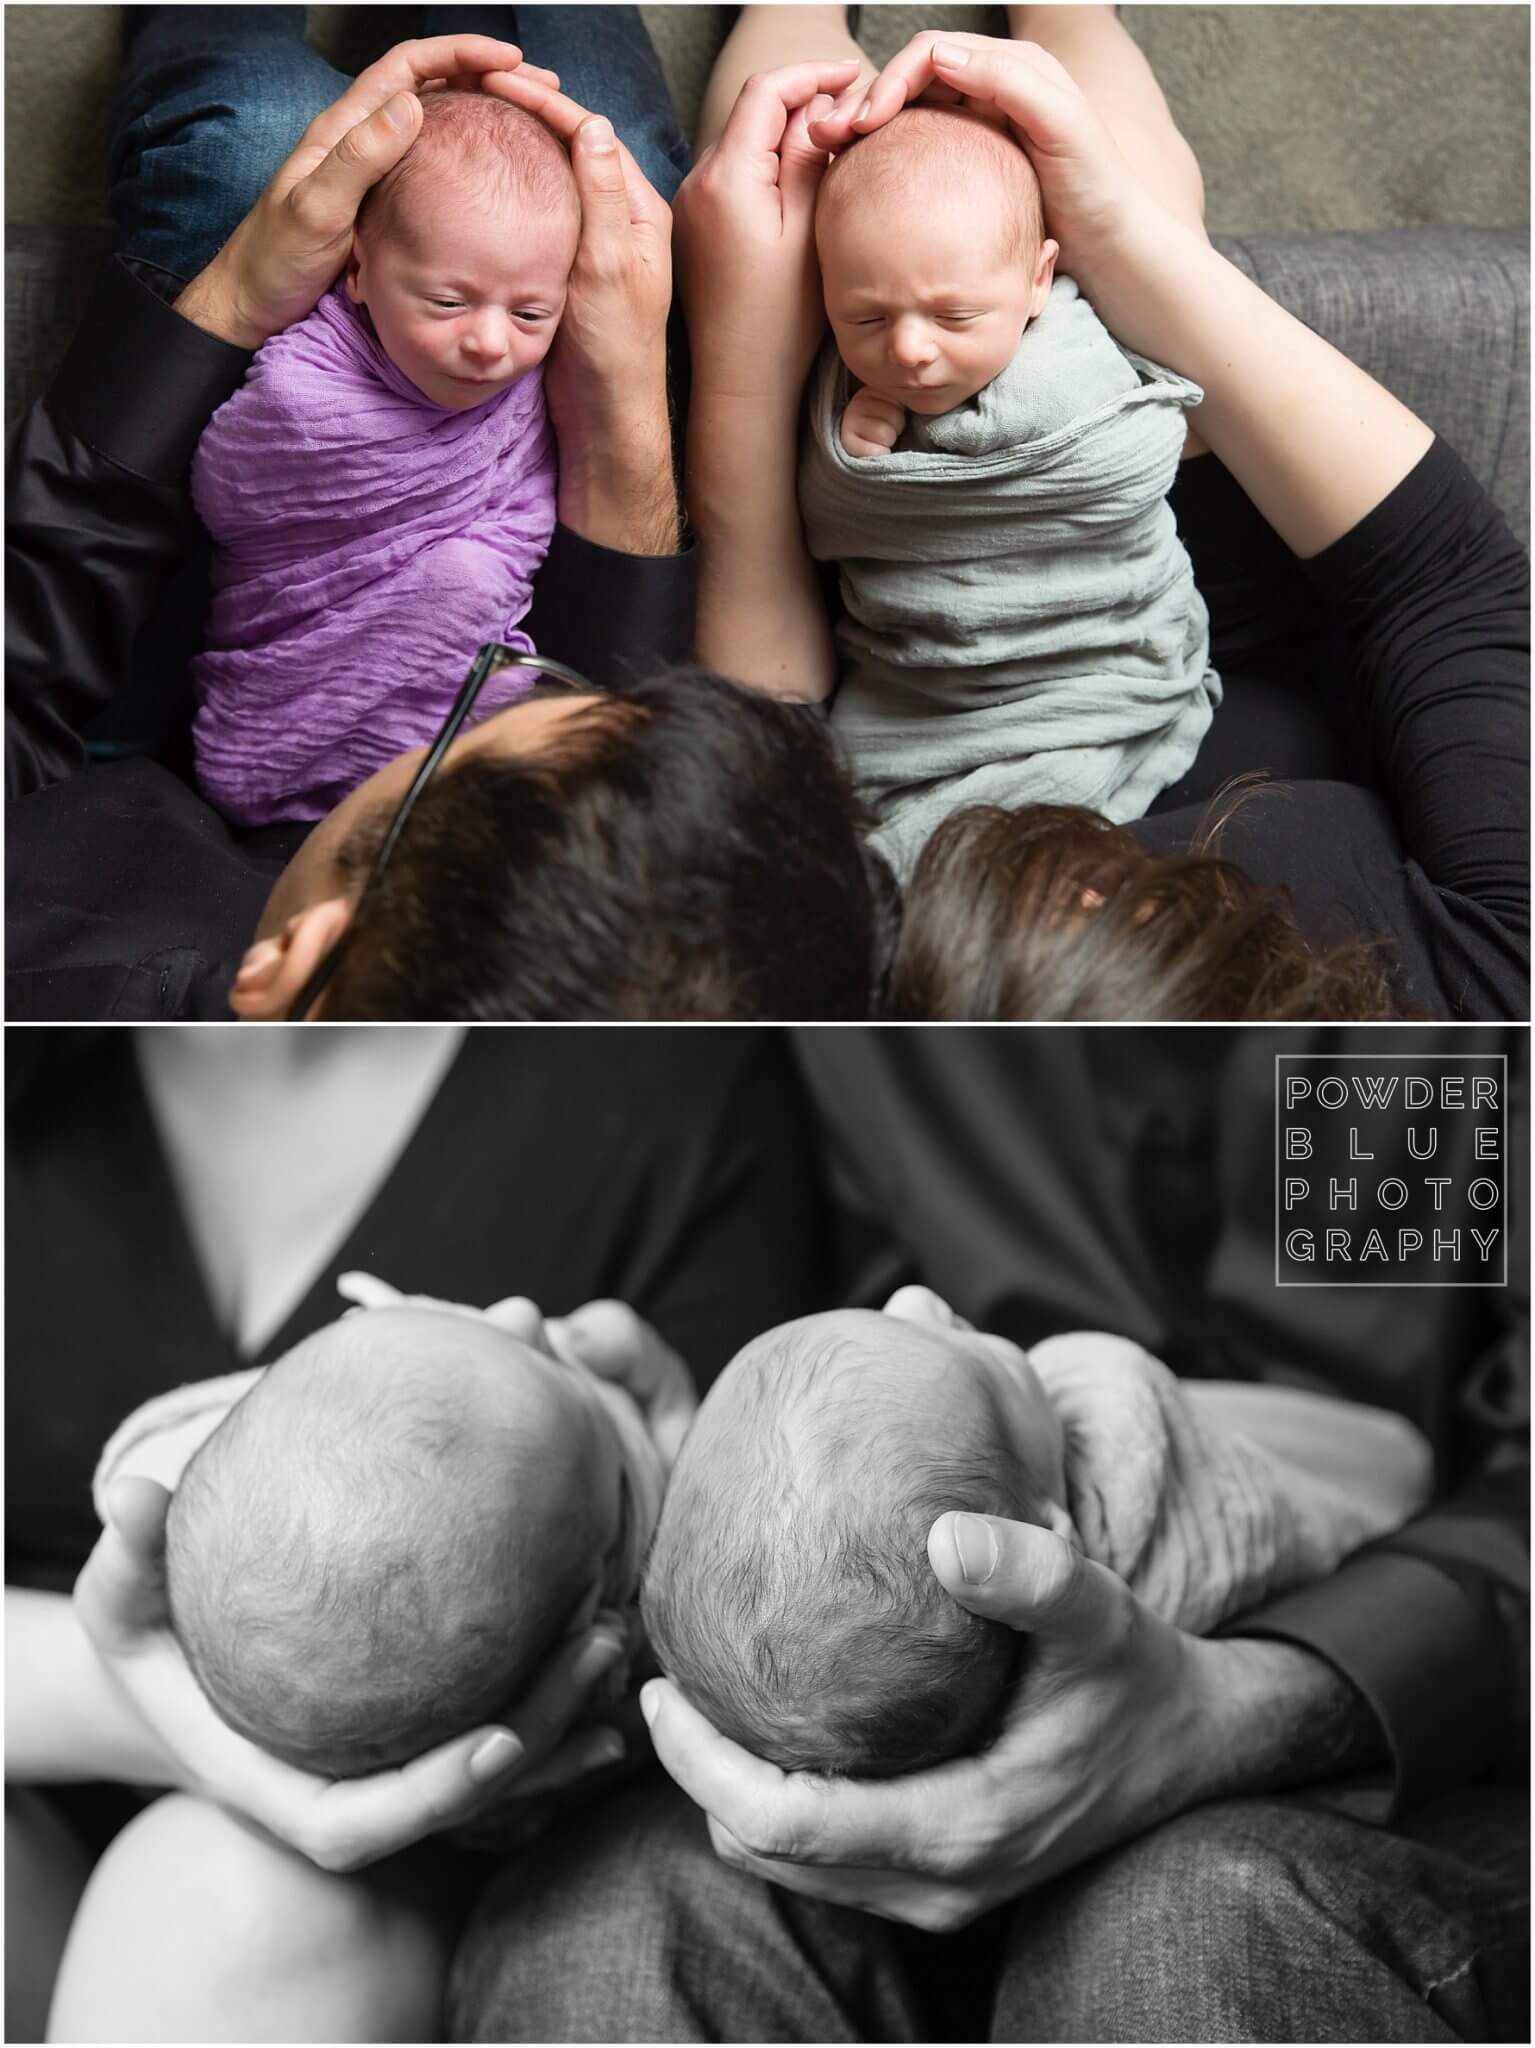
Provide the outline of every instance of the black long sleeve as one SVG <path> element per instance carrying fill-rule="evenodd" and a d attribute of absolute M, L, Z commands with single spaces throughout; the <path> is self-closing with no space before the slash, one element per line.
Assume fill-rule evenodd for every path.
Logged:
<path fill-rule="evenodd" d="M 1530 915 L 1529 757 L 1530 564 L 1495 507 L 1451 448 L 1437 440 L 1409 476 L 1351 532 L 1303 566 L 1344 635 L 1377 771 L 1405 848 L 1437 887 L 1483 906 L 1510 931 L 1527 935 Z"/>
<path fill-rule="evenodd" d="M 1529 1012 L 1529 563 L 1495 508 L 1451 448 L 1437 441 L 1410 475 L 1356 527 L 1309 563 L 1295 560 L 1213 456 L 1187 463 L 1172 496 L 1181 533 L 1211 611 L 1212 643 L 1227 695 L 1193 770 L 1130 829 L 1148 853 L 1181 854 L 1202 840 L 1217 793 L 1238 775 L 1263 778 L 1223 828 L 1218 850 L 1258 881 L 1286 891 L 1304 932 L 1322 950 L 1361 934 L 1385 941 L 1399 1000 L 1408 1012 L 1463 1020 L 1524 1019 Z"/>
<path fill-rule="evenodd" d="M 168 303 L 176 282 L 159 272 L 117 260 L 105 270 L 92 308 L 49 391 L 20 423 L 7 454 L 7 795 L 23 796 L 71 775 L 85 763 L 81 729 L 112 696 L 126 676 L 130 649 L 166 571 L 182 554 L 194 529 L 186 478 L 197 440 L 215 409 L 238 387 L 251 357 L 184 320 Z"/>

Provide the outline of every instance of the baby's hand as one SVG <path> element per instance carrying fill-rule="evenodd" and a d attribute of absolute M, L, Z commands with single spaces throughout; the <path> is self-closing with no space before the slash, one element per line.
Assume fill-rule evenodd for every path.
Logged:
<path fill-rule="evenodd" d="M 895 402 L 878 396 L 867 388 L 861 388 L 850 401 L 843 415 L 840 432 L 842 445 L 848 454 L 860 458 L 876 457 L 891 452 L 905 426 L 906 410 Z"/>

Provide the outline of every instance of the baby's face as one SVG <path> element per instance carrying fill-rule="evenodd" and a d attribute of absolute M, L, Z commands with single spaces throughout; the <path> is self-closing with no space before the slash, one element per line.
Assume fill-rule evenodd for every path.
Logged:
<path fill-rule="evenodd" d="M 413 187 L 387 225 L 360 228 L 346 277 L 352 301 L 367 308 L 382 348 L 425 397 L 448 410 L 468 410 L 487 401 L 540 363 L 549 350 L 563 312 L 579 229 L 570 216 L 541 216 L 530 208 L 488 210 L 441 186 Z"/>
<path fill-rule="evenodd" d="M 1005 195 L 992 192 L 982 174 L 963 207 L 941 188 L 917 203 L 915 196 L 879 188 L 818 215 L 817 239 L 826 309 L 842 361 L 862 385 L 916 414 L 935 415 L 951 410 L 989 384 L 1011 362 L 1027 324 L 1044 308 L 1053 272 L 1055 244 L 1013 253 Z"/>
<path fill-rule="evenodd" d="M 1012 256 L 1004 197 L 987 206 L 985 180 L 964 210 L 940 189 L 919 207 L 903 194 L 872 193 L 857 205 L 838 207 L 816 222 L 828 320 L 845 366 L 871 391 L 921 415 L 950 412 L 1006 370 L 1027 325 L 1044 307 L 1054 266 L 1054 244 Z"/>

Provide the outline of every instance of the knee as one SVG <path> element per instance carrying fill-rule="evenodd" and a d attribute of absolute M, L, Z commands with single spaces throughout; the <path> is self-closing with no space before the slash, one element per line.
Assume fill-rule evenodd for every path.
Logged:
<path fill-rule="evenodd" d="M 97 1866 L 69 1937 L 52 2017 L 51 2039 L 208 2038 L 195 2030 L 206 2014 L 262 2013 L 271 2005 L 275 1987 L 366 1980 L 366 1959 L 388 1953 L 396 1935 L 386 1907 L 363 1882 L 329 1876 L 200 1799 L 175 1794 L 158 1800 L 118 1835 Z M 113 2031 L 101 2032 L 106 2014 L 114 2015 Z"/>
<path fill-rule="evenodd" d="M 189 191 L 216 186 L 224 204 L 244 214 L 298 142 L 309 122 L 336 97 L 342 80 L 319 60 L 302 61 L 312 55 L 232 50 L 213 57 L 172 59 L 147 83 L 142 111 L 124 127 L 117 140 L 117 176 L 130 168 L 132 159 L 152 156 L 157 173 L 186 181 Z"/>
<path fill-rule="evenodd" d="M 1224 1929 L 1231 1940 L 1250 1940 L 1257 1926 L 1276 1931 L 1298 1909 L 1312 1910 L 1324 1901 L 1318 1887 L 1330 1860 L 1325 1853 L 1331 1818 L 1297 1811 L 1294 1817 L 1281 1803 L 1230 1801 L 1195 1809 L 1168 1822 L 1113 1855 L 1102 1872 L 1122 1893 L 1140 1931 L 1154 1926 L 1158 1949 L 1175 1952 L 1194 1938 L 1208 1944 L 1213 1929 Z"/>

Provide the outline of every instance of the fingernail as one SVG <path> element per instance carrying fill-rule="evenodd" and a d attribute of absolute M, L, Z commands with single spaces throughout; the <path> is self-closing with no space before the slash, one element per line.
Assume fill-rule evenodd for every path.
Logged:
<path fill-rule="evenodd" d="M 399 130 L 407 130 L 412 124 L 411 103 L 414 96 L 408 93 L 402 92 L 387 102 L 382 111 L 389 124 Z"/>
<path fill-rule="evenodd" d="M 611 123 L 601 116 L 592 118 L 582 125 L 580 133 L 585 147 L 595 151 L 608 151 L 616 146 L 614 133 Z"/>
<path fill-rule="evenodd" d="M 469 1774 L 476 1783 L 484 1783 L 501 1774 L 523 1755 L 523 1745 L 509 1730 L 500 1729 L 492 1732 L 471 1754 L 468 1766 Z"/>
<path fill-rule="evenodd" d="M 809 121 L 818 121 L 831 111 L 834 101 L 830 94 L 818 93 L 809 104 L 808 117 Z"/>
<path fill-rule="evenodd" d="M 604 1633 L 595 1635 L 579 1655 L 574 1670 L 575 1679 L 579 1683 L 591 1682 L 614 1667 L 623 1655 L 623 1645 L 611 1635 Z"/>
<path fill-rule="evenodd" d="M 260 942 L 249 949 L 243 959 L 236 977 L 237 985 L 270 970 L 281 957 L 281 950 L 275 941 L 268 940 Z"/>
<path fill-rule="evenodd" d="M 651 1682 L 642 1688 L 639 1697 L 640 1710 L 647 1727 L 653 1727 L 660 1705 L 660 1695 L 656 1682 Z"/>
<path fill-rule="evenodd" d="M 940 43 L 934 46 L 932 53 L 933 61 L 945 64 L 952 68 L 962 66 L 968 62 L 968 52 L 957 46 Z"/>
<path fill-rule="evenodd" d="M 970 1585 L 985 1584 L 995 1571 L 999 1558 L 999 1550 L 995 1535 L 988 1523 L 967 1514 L 956 1514 L 953 1524 L 953 1539 L 963 1577 Z"/>
<path fill-rule="evenodd" d="M 866 97 L 863 101 L 854 117 L 854 121 L 860 121 L 869 116 L 872 111 L 872 100 Z"/>

